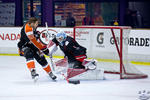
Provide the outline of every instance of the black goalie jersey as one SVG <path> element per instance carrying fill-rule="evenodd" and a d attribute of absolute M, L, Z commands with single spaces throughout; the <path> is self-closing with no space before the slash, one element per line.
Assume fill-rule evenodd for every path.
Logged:
<path fill-rule="evenodd" d="M 60 48 L 68 59 L 68 62 L 72 62 L 76 60 L 81 61 L 79 62 L 83 62 L 83 61 L 86 57 L 86 48 L 78 44 L 72 37 L 68 36 L 67 36 L 65 40 L 61 43 L 59 43 L 56 39 L 55 37 L 52 41 L 56 44 L 56 45 L 60 47 Z"/>

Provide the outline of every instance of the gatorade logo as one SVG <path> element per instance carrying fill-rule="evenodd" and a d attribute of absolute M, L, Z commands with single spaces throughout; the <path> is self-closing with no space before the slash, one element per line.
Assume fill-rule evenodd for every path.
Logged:
<path fill-rule="evenodd" d="M 104 40 L 104 36 L 103 38 L 104 34 L 105 33 L 101 32 L 99 34 L 98 32 L 97 39 L 97 43 L 99 44 L 103 44 Z"/>
<path fill-rule="evenodd" d="M 104 43 L 103 45 L 104 41 L 104 33 L 103 32 L 99 32 L 97 36 L 97 41 L 98 45 L 96 45 L 96 47 L 101 48 L 105 48 Z"/>

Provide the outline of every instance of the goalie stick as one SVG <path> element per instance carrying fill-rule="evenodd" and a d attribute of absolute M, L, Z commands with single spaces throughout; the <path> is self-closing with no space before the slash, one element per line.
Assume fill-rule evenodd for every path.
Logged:
<path fill-rule="evenodd" d="M 63 74 L 65 73 L 61 73 L 61 74 L 65 79 L 68 83 L 76 84 L 80 84 L 80 81 L 78 80 L 70 80 Z"/>
<path fill-rule="evenodd" d="M 49 48 L 53 45 L 52 40 L 55 36 L 55 35 L 57 32 L 57 31 L 52 29 L 48 29 L 48 25 L 46 21 L 45 23 L 45 27 L 46 25 L 45 29 L 40 32 L 40 38 L 39 39 L 41 43 L 47 46 L 47 48 Z M 50 31 L 50 32 L 49 33 L 49 31 Z"/>
<path fill-rule="evenodd" d="M 67 82 L 67 83 L 76 84 L 80 84 L 80 81 L 78 80 L 70 80 L 65 76 L 63 72 L 61 72 L 61 74 L 65 79 Z M 52 70 L 53 68 L 55 71 L 54 67 L 55 65 L 52 59 L 53 58 L 50 58 Z"/>
<path fill-rule="evenodd" d="M 63 72 L 61 72 L 61 74 L 65 79 L 67 82 L 67 83 L 78 84 L 81 82 L 78 80 L 70 80 L 65 76 Z M 55 71 L 54 65 L 55 66 L 56 66 L 51 57 L 50 56 L 51 66 L 53 71 Z M 46 31 L 47 35 L 49 34 L 48 29 L 48 25 L 46 21 L 45 26 L 46 24 L 46 29 L 47 33 Z M 48 46 L 49 48 L 50 43 L 49 41 Z M 50 35 L 52 35 L 51 33 Z"/>

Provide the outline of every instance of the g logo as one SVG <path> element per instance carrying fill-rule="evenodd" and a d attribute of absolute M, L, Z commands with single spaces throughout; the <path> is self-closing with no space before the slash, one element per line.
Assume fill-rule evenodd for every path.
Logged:
<path fill-rule="evenodd" d="M 103 37 L 104 33 L 103 32 L 99 32 L 101 33 L 98 33 L 97 37 L 97 41 L 99 44 L 103 44 L 104 38 Z"/>

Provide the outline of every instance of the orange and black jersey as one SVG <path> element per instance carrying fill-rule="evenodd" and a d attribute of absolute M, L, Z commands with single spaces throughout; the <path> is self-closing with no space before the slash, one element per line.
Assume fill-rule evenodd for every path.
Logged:
<path fill-rule="evenodd" d="M 28 37 L 29 32 L 31 34 L 32 33 L 33 35 L 34 31 L 33 28 L 28 25 L 30 24 L 26 23 L 21 30 L 21 36 L 20 40 L 18 44 L 18 47 L 21 49 L 26 46 L 34 48 L 33 47 L 35 48 L 33 44 L 31 44 L 33 45 L 29 44 L 30 40 Z"/>
<path fill-rule="evenodd" d="M 38 49 L 42 50 L 42 49 L 46 48 L 46 46 L 42 44 L 38 41 L 37 42 L 38 38 L 34 36 L 40 35 L 36 32 L 36 29 L 34 29 L 31 27 L 30 27 L 28 23 L 26 23 L 21 30 L 21 36 L 19 44 L 18 42 L 18 47 L 21 49 L 26 46 L 33 48 L 31 49 L 36 49 L 34 48 Z"/>

